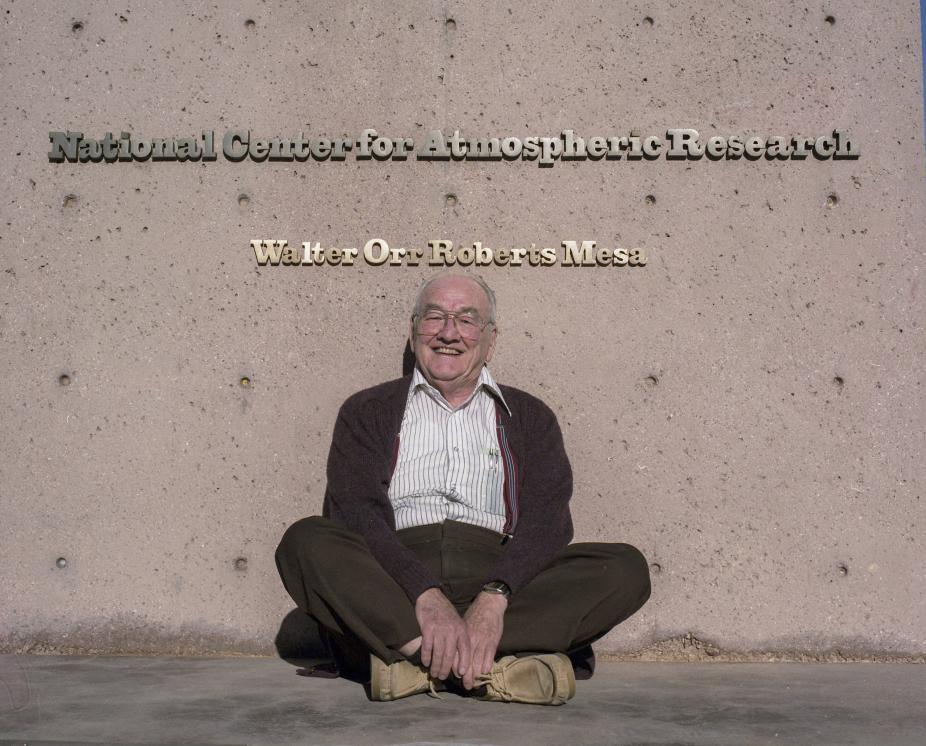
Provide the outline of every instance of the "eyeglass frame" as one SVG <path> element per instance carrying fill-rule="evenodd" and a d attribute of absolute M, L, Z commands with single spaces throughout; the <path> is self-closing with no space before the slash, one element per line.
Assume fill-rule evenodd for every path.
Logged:
<path fill-rule="evenodd" d="M 474 341 L 479 340 L 487 327 L 495 324 L 495 320 L 488 320 L 482 323 L 478 327 L 478 332 L 477 336 L 471 338 L 464 335 L 457 322 L 457 317 L 466 314 L 472 314 L 475 309 L 465 309 L 455 312 L 447 311 L 436 306 L 425 309 L 422 313 L 413 313 L 411 319 L 417 335 L 432 337 L 440 333 L 448 320 L 452 319 L 454 326 L 459 334 L 463 337 Z M 423 334 L 418 329 L 418 322 L 423 320 L 424 315 L 430 313 L 440 313 L 442 317 L 442 323 L 440 329 L 431 334 Z M 476 320 L 480 318 L 477 313 L 475 316 Z"/>

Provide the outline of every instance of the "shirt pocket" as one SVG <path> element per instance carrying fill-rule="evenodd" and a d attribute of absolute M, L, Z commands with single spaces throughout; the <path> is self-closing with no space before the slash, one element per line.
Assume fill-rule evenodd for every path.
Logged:
<path fill-rule="evenodd" d="M 481 460 L 483 468 L 483 477 L 481 481 L 483 490 L 483 502 L 485 511 L 497 515 L 505 515 L 503 488 L 504 477 L 503 462 L 497 440 L 493 437 L 491 441 L 482 447 Z"/>

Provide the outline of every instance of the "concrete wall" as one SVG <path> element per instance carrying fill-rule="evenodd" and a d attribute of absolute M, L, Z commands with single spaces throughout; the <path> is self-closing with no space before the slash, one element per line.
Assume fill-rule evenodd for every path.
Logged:
<path fill-rule="evenodd" d="M 277 578 L 272 551 L 288 523 L 320 510 L 328 444 L 337 407 L 350 392 L 400 374 L 410 298 L 429 267 L 258 267 L 248 241 L 262 237 L 353 247 L 377 235 L 395 245 L 422 246 L 432 237 L 493 246 L 557 245 L 565 238 L 647 249 L 648 265 L 639 268 L 489 267 L 483 272 L 501 299 L 496 377 L 541 395 L 559 415 L 577 479 L 573 504 L 577 538 L 632 542 L 653 562 L 654 596 L 644 610 L 601 642 L 600 650 L 626 654 L 663 645 L 747 654 L 921 655 L 925 653 L 923 332 L 924 144 L 917 3 L 538 3 L 128 2 L 5 2 L 2 7 L 0 266 L 0 586 L 0 637 L 4 649 L 95 651 L 268 651 L 292 603 Z M 394 137 L 461 128 L 467 136 L 586 135 L 662 134 L 671 126 L 713 134 L 822 134 L 845 127 L 863 151 L 859 160 L 559 162 L 550 169 L 524 162 L 209 163 L 49 163 L 48 131 L 71 129 L 96 137 L 125 129 L 138 137 L 197 136 L 203 130 L 249 129 L 264 136 L 356 136 L 367 126 Z"/>

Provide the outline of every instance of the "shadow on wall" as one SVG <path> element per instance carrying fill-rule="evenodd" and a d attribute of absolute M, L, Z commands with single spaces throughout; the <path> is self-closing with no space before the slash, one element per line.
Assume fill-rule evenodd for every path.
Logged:
<path fill-rule="evenodd" d="M 405 348 L 403 353 L 402 372 L 403 376 L 411 374 L 415 365 L 415 359 L 414 354 L 411 348 L 410 342 L 406 340 Z"/>

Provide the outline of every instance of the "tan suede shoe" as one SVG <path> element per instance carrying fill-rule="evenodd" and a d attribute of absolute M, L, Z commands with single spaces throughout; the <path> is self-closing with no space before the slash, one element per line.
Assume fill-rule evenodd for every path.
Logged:
<path fill-rule="evenodd" d="M 440 698 L 436 693 L 436 687 L 427 670 L 412 663 L 404 660 L 388 664 L 371 653 L 370 660 L 371 677 L 370 684 L 371 699 L 377 701 L 390 701 L 426 692 L 430 695 Z"/>
<path fill-rule="evenodd" d="M 485 685 L 487 691 L 480 699 L 495 701 L 550 705 L 561 705 L 574 696 L 576 688 L 573 668 L 568 656 L 556 653 L 520 657 L 505 656 L 495 663 L 490 673 L 477 677 L 477 685 Z"/>

